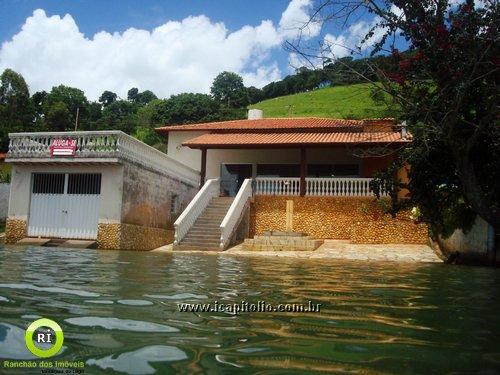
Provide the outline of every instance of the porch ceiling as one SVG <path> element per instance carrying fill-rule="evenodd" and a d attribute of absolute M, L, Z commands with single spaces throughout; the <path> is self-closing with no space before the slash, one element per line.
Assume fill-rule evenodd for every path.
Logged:
<path fill-rule="evenodd" d="M 192 148 L 278 148 L 305 147 L 323 147 L 335 145 L 352 145 L 395 144 L 399 145 L 411 142 L 411 138 L 402 139 L 400 132 L 382 132 L 364 133 L 360 132 L 356 133 L 351 132 L 307 133 L 258 133 L 204 134 L 184 142 L 183 145 Z"/>

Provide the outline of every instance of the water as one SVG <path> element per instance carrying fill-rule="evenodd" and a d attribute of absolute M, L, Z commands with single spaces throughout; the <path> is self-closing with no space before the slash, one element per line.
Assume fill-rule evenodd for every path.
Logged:
<path fill-rule="evenodd" d="M 435 264 L 411 264 L 269 259 L 197 254 L 140 253 L 29 247 L 0 247 L 0 359 L 33 359 L 24 346 L 24 330 L 35 319 L 42 316 L 55 320 L 62 326 L 65 336 L 63 352 L 53 359 L 84 360 L 86 374 L 115 373 L 143 374 L 150 373 L 277 373 L 296 374 L 330 372 L 364 374 L 433 374 L 500 373 L 500 270 Z M 226 313 L 191 313 L 177 311 L 177 303 L 215 301 L 231 303 L 264 301 L 268 303 L 322 303 L 320 313 L 247 313 L 236 316 Z M 17 370 L 10 373 L 30 373 Z"/>

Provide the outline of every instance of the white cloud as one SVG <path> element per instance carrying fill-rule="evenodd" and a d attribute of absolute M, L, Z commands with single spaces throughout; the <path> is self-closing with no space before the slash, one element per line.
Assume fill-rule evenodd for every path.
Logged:
<path fill-rule="evenodd" d="M 255 72 L 242 73 L 242 75 L 245 86 L 249 87 L 250 86 L 260 87 L 262 82 L 266 82 L 266 83 L 279 80 L 281 77 L 280 71 L 276 62 L 272 64 L 267 66 L 262 66 L 258 68 Z"/>
<path fill-rule="evenodd" d="M 387 32 L 387 28 L 383 27 L 374 27 L 382 20 L 378 15 L 371 20 L 361 20 L 349 26 L 345 32 L 337 36 L 330 34 L 326 34 L 323 39 L 323 56 L 331 58 L 339 58 L 347 56 L 352 52 L 358 53 L 370 50 L 377 42 L 381 41 L 383 36 Z M 404 17 L 403 10 L 392 4 L 390 11 L 398 17 Z M 364 40 L 365 36 L 373 29 L 373 34 L 373 35 L 366 40 Z"/>
<path fill-rule="evenodd" d="M 326 34 L 323 41 L 322 55 L 327 58 L 333 56 L 336 58 L 344 57 L 350 54 L 352 47 L 348 45 L 348 41 L 346 37 L 342 35 L 336 36 L 330 34 Z"/>
<path fill-rule="evenodd" d="M 279 24 L 279 33 L 285 38 L 294 39 L 298 37 L 309 39 L 318 36 L 321 30 L 321 24 L 314 20 L 310 20 L 310 12 L 313 6 L 312 0 L 292 0 L 289 4 L 287 8 L 282 14 Z"/>
<path fill-rule="evenodd" d="M 191 16 L 179 21 L 170 21 L 150 31 L 131 28 L 121 33 L 100 32 L 91 37 L 84 36 L 71 15 L 67 14 L 63 17 L 57 15 L 49 16 L 41 9 L 35 10 L 12 40 L 3 43 L 0 50 L 0 71 L 9 67 L 22 74 L 28 82 L 31 91 L 50 90 L 52 86 L 63 84 L 83 89 L 90 99 L 96 100 L 104 90 L 110 90 L 125 98 L 128 88 L 137 87 L 141 90 L 150 89 L 162 98 L 180 92 L 208 92 L 214 77 L 224 70 L 233 71 L 242 75 L 246 84 L 261 87 L 269 82 L 280 78 L 281 73 L 276 62 L 270 59 L 270 53 L 282 45 L 284 38 L 296 35 L 298 24 L 309 19 L 310 0 L 292 0 L 282 15 L 279 28 L 267 19 L 256 26 L 245 26 L 233 32 L 228 31 L 223 23 L 212 22 L 206 15 Z M 311 26 L 307 31 L 311 36 L 319 34 L 319 28 Z"/>

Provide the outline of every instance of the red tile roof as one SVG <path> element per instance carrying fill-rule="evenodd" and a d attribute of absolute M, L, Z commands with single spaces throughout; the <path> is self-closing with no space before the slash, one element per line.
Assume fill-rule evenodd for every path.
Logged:
<path fill-rule="evenodd" d="M 390 143 L 399 144 L 411 142 L 411 139 L 401 139 L 400 133 L 396 132 L 374 132 L 370 133 L 354 132 L 304 133 L 282 133 L 226 133 L 204 134 L 184 142 L 183 145 L 192 148 L 208 148 L 212 147 L 221 148 L 244 148 L 273 146 L 292 147 L 307 145 L 325 145 L 325 146 L 337 144 L 369 144 Z"/>
<path fill-rule="evenodd" d="M 239 131 L 243 130 L 252 131 L 262 131 L 269 130 L 271 131 L 293 129 L 294 130 L 302 129 L 306 130 L 311 129 L 321 130 L 322 129 L 328 130 L 334 128 L 343 129 L 341 128 L 361 127 L 364 120 L 354 120 L 308 117 L 310 118 L 269 118 L 249 120 L 248 119 L 205 123 L 182 125 L 160 127 L 155 129 L 158 133 L 163 134 L 173 131 Z"/>

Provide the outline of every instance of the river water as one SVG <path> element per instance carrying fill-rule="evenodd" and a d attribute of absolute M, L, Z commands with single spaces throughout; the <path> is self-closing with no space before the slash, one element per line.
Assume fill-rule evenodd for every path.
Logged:
<path fill-rule="evenodd" d="M 118 373 L 139 374 L 162 373 L 244 373 L 301 374 L 308 373 L 391 374 L 443 374 L 500 373 L 500 269 L 454 266 L 439 264 L 371 263 L 366 262 L 253 258 L 211 254 L 147 253 L 31 247 L 0 247 L 0 359 L 27 360 L 34 358 L 24 345 L 24 329 L 40 316 L 54 320 L 63 328 L 65 338 L 62 350 L 53 360 L 85 361 L 85 374 Z M 272 307 L 281 304 L 321 304 L 319 312 L 249 312 L 236 315 L 226 312 L 179 312 L 178 303 L 215 303 L 226 304 L 263 301 Z M 0 365 L 0 373 L 31 373 L 26 370 L 7 370 Z"/>

